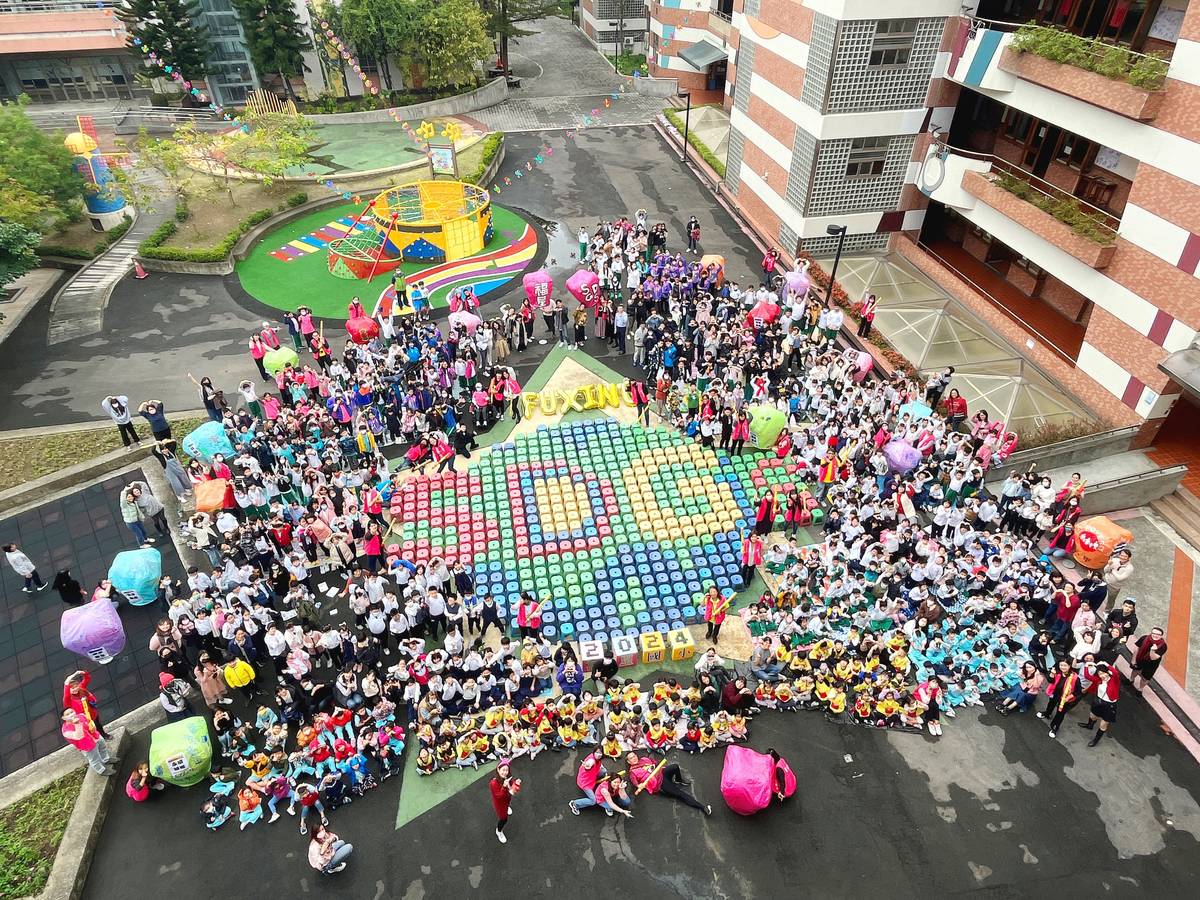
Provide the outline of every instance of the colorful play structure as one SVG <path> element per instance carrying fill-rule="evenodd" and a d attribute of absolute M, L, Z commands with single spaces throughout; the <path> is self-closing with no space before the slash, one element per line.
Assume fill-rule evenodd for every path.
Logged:
<path fill-rule="evenodd" d="M 73 167 L 85 182 L 84 197 L 85 208 L 95 230 L 106 231 L 118 225 L 125 218 L 127 203 L 122 191 L 111 171 L 104 154 L 100 151 L 97 138 L 84 130 L 85 124 L 82 118 L 76 117 L 80 124 L 80 130 L 66 135 L 64 144 L 73 157 Z"/>
<path fill-rule="evenodd" d="M 450 564 L 460 562 L 474 575 L 479 593 L 492 593 L 502 614 L 511 617 L 522 589 L 549 598 L 542 617 L 544 633 L 554 638 L 608 642 L 618 638 L 639 643 L 646 634 L 671 634 L 702 618 L 704 592 L 712 584 L 728 596 L 742 589 L 740 541 L 754 520 L 756 497 L 767 484 L 799 483 L 804 479 L 797 466 L 772 454 L 747 453 L 733 457 L 686 441 L 679 433 L 609 420 L 592 420 L 541 428 L 489 449 L 469 471 L 414 476 L 393 492 L 389 505 L 396 553 L 422 566 L 438 556 Z"/>
<path fill-rule="evenodd" d="M 375 275 L 391 271 L 404 262 L 429 263 L 451 262 L 480 253 L 492 238 L 492 214 L 490 197 L 487 191 L 474 185 L 457 181 L 421 181 L 386 190 L 375 197 L 353 221 L 345 236 L 330 241 L 327 248 L 329 273 L 338 278 L 371 280 Z"/>

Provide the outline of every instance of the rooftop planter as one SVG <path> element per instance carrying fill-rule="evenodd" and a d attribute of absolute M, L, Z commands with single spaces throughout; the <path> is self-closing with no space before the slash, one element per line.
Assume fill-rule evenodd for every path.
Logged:
<path fill-rule="evenodd" d="M 1150 121 L 1158 114 L 1165 96 L 1164 85 L 1169 62 L 1159 57 L 1135 53 L 1125 48 L 1083 38 L 1058 29 L 1026 25 L 1017 32 L 999 61 L 999 68 L 1021 78 L 1094 105 L 1110 109 L 1120 115 L 1141 121 Z"/>
<path fill-rule="evenodd" d="M 962 186 L 965 191 L 1093 269 L 1103 269 L 1109 265 L 1115 251 L 1115 234 L 1096 217 L 1085 210 L 1076 198 L 1051 196 L 1008 173 L 983 173 L 968 171 L 963 176 Z"/>

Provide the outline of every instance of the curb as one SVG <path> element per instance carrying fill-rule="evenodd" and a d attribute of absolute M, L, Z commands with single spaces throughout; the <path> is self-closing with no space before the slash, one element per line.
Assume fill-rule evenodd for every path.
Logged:
<path fill-rule="evenodd" d="M 37 896 L 38 900 L 78 900 L 82 893 L 90 866 L 120 775 L 105 777 L 97 774 L 89 768 L 58 847 L 54 862 L 43 891 Z M 87 765 L 74 747 L 66 746 L 45 757 L 37 760 L 0 780 L 0 796 L 4 797 L 5 808 L 25 799 L 60 778 Z M 120 760 L 131 742 L 131 738 L 165 721 L 165 714 L 157 701 L 152 701 L 110 723 L 115 738 L 110 742 L 112 753 Z"/>

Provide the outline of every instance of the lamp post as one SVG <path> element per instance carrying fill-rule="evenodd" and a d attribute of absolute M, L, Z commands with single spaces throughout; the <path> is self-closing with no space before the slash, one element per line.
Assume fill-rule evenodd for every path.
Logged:
<path fill-rule="evenodd" d="M 832 224 L 827 226 L 827 234 L 831 236 L 838 235 L 838 240 L 835 258 L 830 275 L 825 298 L 825 305 L 828 306 L 832 295 L 832 289 L 834 284 L 846 234 L 849 226 Z"/>
<path fill-rule="evenodd" d="M 690 123 L 691 91 L 680 91 L 678 96 L 685 97 L 687 102 L 685 113 L 685 127 L 683 137 L 683 145 L 681 159 L 686 162 L 687 156 L 688 140 Z"/>

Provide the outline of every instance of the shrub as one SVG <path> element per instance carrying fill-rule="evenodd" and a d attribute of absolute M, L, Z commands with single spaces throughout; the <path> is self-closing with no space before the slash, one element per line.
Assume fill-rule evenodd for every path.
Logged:
<path fill-rule="evenodd" d="M 308 201 L 308 194 L 302 190 L 289 195 L 286 199 L 286 207 L 293 208 L 300 206 Z"/>
<path fill-rule="evenodd" d="M 261 209 L 251 214 L 215 246 L 206 248 L 174 247 L 162 246 L 165 242 L 177 232 L 177 227 L 174 221 L 166 221 L 139 245 L 139 254 L 145 258 L 172 261 L 211 263 L 227 260 L 238 239 L 252 228 L 271 217 L 275 212 L 270 209 Z"/>
<path fill-rule="evenodd" d="M 1020 432 L 1017 450 L 1026 450 L 1084 437 L 1101 431 L 1102 427 L 1096 423 L 1076 418 L 1072 418 L 1059 422 L 1048 422 L 1029 430 Z"/>
<path fill-rule="evenodd" d="M 493 132 L 484 138 L 482 144 L 482 154 L 480 162 L 474 172 L 464 173 L 463 180 L 473 184 L 481 184 L 488 168 L 494 160 L 502 147 L 504 138 L 503 133 L 499 132 Z"/>
<path fill-rule="evenodd" d="M 37 249 L 38 255 L 83 260 L 90 260 L 101 254 L 127 233 L 132 224 L 132 219 L 128 216 L 124 216 L 119 224 L 107 232 L 103 233 L 91 249 L 79 246 L 65 245 L 42 244 Z"/>
<path fill-rule="evenodd" d="M 1114 80 L 1122 80 L 1144 90 L 1155 91 L 1163 88 L 1168 68 L 1168 62 L 1158 54 L 1143 55 L 1134 53 L 1126 48 L 1107 44 L 1097 39 L 1086 39 L 1059 28 L 1043 27 L 1031 21 L 1017 30 L 1011 45 L 1016 52 L 1033 54 L 1060 63 L 1093 72 Z"/>
<path fill-rule="evenodd" d="M 1073 233 L 1103 246 L 1113 245 L 1116 236 L 1100 216 L 1085 210 L 1078 199 L 1066 195 L 1052 196 L 1039 191 L 1031 184 L 1008 172 L 992 173 L 992 183 L 1047 213 L 1070 227 Z"/>
<path fill-rule="evenodd" d="M 688 130 L 688 144 L 694 148 L 707 165 L 715 171 L 719 177 L 724 178 L 726 173 L 726 166 L 697 136 L 694 131 Z M 663 111 L 665 117 L 681 136 L 684 131 L 684 122 L 679 116 L 676 110 L 671 107 Z"/>
<path fill-rule="evenodd" d="M 174 215 L 175 220 L 181 223 L 185 222 L 189 219 L 191 214 L 187 199 L 185 195 L 179 195 L 176 201 L 176 205 Z"/>

